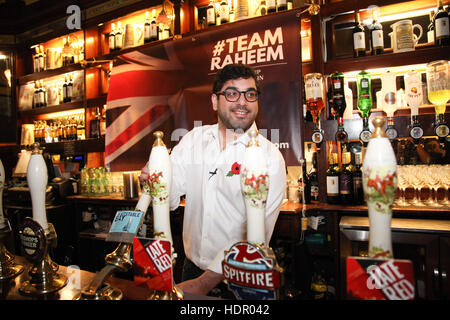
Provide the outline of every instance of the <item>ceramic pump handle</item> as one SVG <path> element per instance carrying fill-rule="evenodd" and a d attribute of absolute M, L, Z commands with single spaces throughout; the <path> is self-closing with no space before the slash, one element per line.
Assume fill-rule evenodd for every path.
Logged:
<path fill-rule="evenodd" d="M 169 196 L 172 179 L 172 171 L 169 153 L 162 139 L 163 135 L 162 131 L 154 132 L 155 140 L 150 155 L 148 165 L 150 191 L 152 199 L 152 203 L 154 228 L 154 234 L 155 238 L 160 238 L 172 241 L 170 222 L 170 200 Z"/>
<path fill-rule="evenodd" d="M 269 178 L 265 154 L 257 139 L 258 133 L 256 129 L 249 132 L 250 139 L 245 151 L 240 173 L 241 189 L 244 199 L 247 217 L 247 241 L 251 243 L 262 244 L 266 244 L 265 233 L 265 214 L 266 204 L 269 187 Z"/>
<path fill-rule="evenodd" d="M 46 189 L 47 185 L 48 177 L 47 169 L 45 161 L 39 149 L 39 144 L 35 143 L 33 146 L 33 150 L 30 159 L 27 170 L 27 180 L 31 195 L 32 205 L 33 219 L 39 223 L 44 230 L 48 230 L 48 224 L 46 215 L 45 202 Z"/>

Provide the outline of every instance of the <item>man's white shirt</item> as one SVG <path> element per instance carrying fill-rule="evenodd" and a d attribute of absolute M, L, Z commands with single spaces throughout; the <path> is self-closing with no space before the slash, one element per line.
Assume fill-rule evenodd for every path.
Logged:
<path fill-rule="evenodd" d="M 173 149 L 171 153 L 172 171 L 172 183 L 170 197 L 170 207 L 172 211 L 178 207 L 181 195 L 185 195 L 185 203 L 183 229 L 183 240 L 186 257 L 203 270 L 209 269 L 217 273 L 222 273 L 221 263 L 224 257 L 224 251 L 239 241 L 246 240 L 247 226 L 247 220 L 245 206 L 241 190 L 239 174 L 233 174 L 232 168 L 234 164 L 241 165 L 244 157 L 244 152 L 249 140 L 248 133 L 241 135 L 238 139 L 228 143 L 223 151 L 220 147 L 218 124 L 196 127 L 187 133 Z M 281 207 L 286 185 L 286 172 L 284 159 L 276 146 L 259 134 L 257 138 L 261 146 L 265 151 L 269 175 L 269 190 L 266 207 L 265 230 L 266 244 L 269 242 Z M 257 127 L 254 123 L 249 130 Z"/>

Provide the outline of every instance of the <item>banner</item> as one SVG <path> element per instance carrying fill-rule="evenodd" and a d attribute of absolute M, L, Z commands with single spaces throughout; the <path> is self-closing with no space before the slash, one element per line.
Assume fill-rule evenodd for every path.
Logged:
<path fill-rule="evenodd" d="M 212 86 L 216 73 L 226 65 L 232 63 L 242 63 L 253 67 L 257 73 L 261 89 L 259 104 L 259 113 L 256 122 L 261 134 L 277 145 L 283 156 L 287 165 L 298 165 L 298 159 L 303 156 L 300 125 L 301 121 L 301 68 L 300 19 L 297 15 L 298 10 L 291 10 L 283 13 L 236 22 L 186 37 L 135 51 L 118 56 L 111 73 L 106 112 L 107 123 L 105 153 L 106 165 L 113 171 L 140 170 L 148 160 L 154 138 L 151 133 L 159 129 L 165 133 L 163 140 L 169 149 L 174 147 L 185 133 L 197 126 L 217 123 L 217 116 L 211 105 Z"/>

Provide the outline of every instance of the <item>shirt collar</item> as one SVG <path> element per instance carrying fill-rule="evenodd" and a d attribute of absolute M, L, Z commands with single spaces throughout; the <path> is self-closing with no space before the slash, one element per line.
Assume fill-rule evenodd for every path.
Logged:
<path fill-rule="evenodd" d="M 253 123 L 249 129 L 242 135 L 236 140 L 229 143 L 233 144 L 242 143 L 245 147 L 248 143 L 250 138 L 247 133 L 251 130 L 257 130 L 257 127 L 255 122 L 253 122 Z M 215 140 L 219 141 L 219 134 L 218 123 L 215 124 L 210 126 L 210 127 L 207 132 L 207 134 L 211 140 Z"/>

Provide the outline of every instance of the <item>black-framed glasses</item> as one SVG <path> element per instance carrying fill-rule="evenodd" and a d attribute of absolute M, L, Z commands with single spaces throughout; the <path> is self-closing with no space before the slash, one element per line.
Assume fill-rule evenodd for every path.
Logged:
<path fill-rule="evenodd" d="M 249 89 L 246 91 L 240 91 L 234 88 L 228 88 L 221 92 L 217 92 L 216 95 L 223 95 L 228 102 L 235 102 L 239 100 L 242 93 L 247 101 L 250 102 L 254 102 L 258 100 L 259 93 L 257 90 L 253 89 Z"/>

